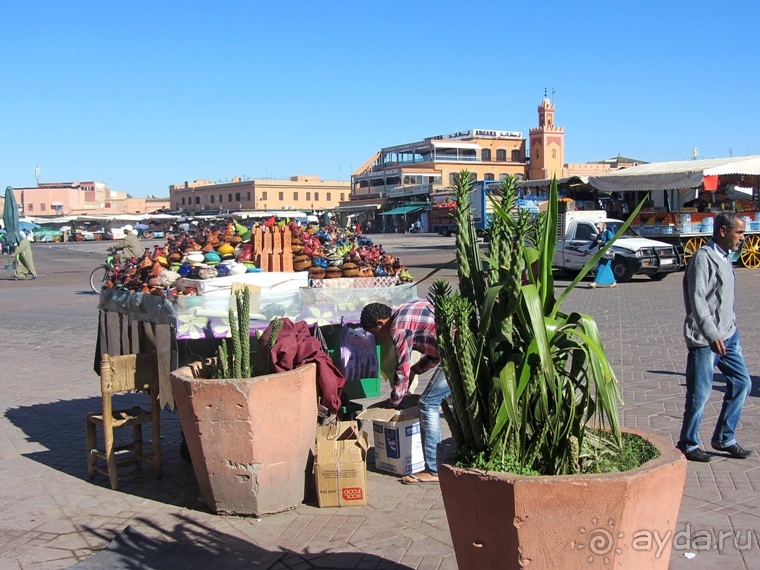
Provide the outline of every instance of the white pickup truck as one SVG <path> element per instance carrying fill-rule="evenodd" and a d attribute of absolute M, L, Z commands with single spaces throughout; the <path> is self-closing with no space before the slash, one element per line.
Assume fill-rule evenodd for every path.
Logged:
<path fill-rule="evenodd" d="M 683 268 L 683 261 L 681 256 L 673 245 L 642 237 L 629 227 L 612 245 L 615 256 L 612 263 L 612 267 L 616 280 L 620 282 L 629 281 L 634 275 L 644 274 L 655 280 L 660 280 L 666 276 Z M 606 218 L 605 211 L 575 211 L 559 214 L 557 242 L 553 260 L 554 267 L 569 271 L 579 271 L 593 254 L 597 252 L 596 248 L 588 251 L 589 247 L 596 238 L 597 234 L 596 224 L 599 220 L 605 222 L 610 230 L 615 234 L 624 221 Z"/>

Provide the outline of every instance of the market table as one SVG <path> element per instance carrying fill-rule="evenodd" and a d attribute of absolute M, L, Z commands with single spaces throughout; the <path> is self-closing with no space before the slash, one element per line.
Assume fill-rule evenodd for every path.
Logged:
<path fill-rule="evenodd" d="M 116 289 L 106 289 L 100 295 L 98 335 L 94 367 L 98 372 L 101 354 L 117 355 L 144 352 L 157 352 L 159 361 L 160 405 L 174 409 L 170 378 L 170 371 L 190 362 L 183 361 L 182 343 L 210 341 L 229 337 L 228 313 L 234 283 L 249 285 L 261 289 L 252 297 L 250 332 L 264 330 L 275 317 L 307 322 L 311 326 L 321 327 L 341 324 L 341 319 L 348 323 L 358 323 L 363 306 L 372 302 L 384 303 L 394 308 L 403 303 L 419 299 L 415 283 L 391 285 L 399 281 L 387 277 L 314 280 L 310 285 L 307 272 L 255 273 L 205 280 L 198 295 L 167 297 Z"/>

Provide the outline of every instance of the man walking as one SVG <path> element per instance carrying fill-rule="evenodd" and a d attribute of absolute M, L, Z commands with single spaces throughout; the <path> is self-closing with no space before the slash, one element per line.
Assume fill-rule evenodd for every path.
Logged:
<path fill-rule="evenodd" d="M 739 333 L 735 321 L 734 306 L 735 276 L 729 252 L 738 250 L 744 239 L 745 220 L 734 212 L 720 212 L 715 219 L 712 239 L 697 251 L 689 262 L 683 284 L 686 317 L 684 325 L 684 335 L 688 349 L 686 373 L 686 398 L 680 439 L 677 446 L 690 461 L 709 462 L 716 457 L 700 449 L 698 433 L 704 409 L 710 395 L 716 365 L 725 377 L 726 388 L 721 409 L 711 441 L 712 448 L 726 453 L 731 457 L 743 459 L 752 455 L 752 451 L 744 449 L 736 442 L 735 433 L 744 402 L 751 387 L 751 381 L 742 353 Z"/>
<path fill-rule="evenodd" d="M 396 365 L 389 404 L 394 407 L 400 406 L 410 383 L 414 377 L 436 367 L 433 375 L 418 402 L 422 444 L 426 470 L 420 473 L 403 477 L 400 481 L 405 484 L 438 484 L 437 458 L 437 444 L 441 441 L 440 428 L 440 405 L 451 394 L 440 361 L 433 308 L 429 301 L 421 300 L 403 304 L 394 312 L 389 306 L 379 303 L 371 303 L 364 307 L 360 321 L 363 328 L 381 338 L 391 338 L 396 350 Z M 423 354 L 416 364 L 411 365 L 411 354 L 413 350 Z"/>

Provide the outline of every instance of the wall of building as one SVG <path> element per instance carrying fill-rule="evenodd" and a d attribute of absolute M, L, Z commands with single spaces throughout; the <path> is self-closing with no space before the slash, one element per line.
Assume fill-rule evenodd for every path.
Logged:
<path fill-rule="evenodd" d="M 210 184 L 186 183 L 169 186 L 171 207 L 174 211 L 193 212 L 208 210 L 280 210 L 284 209 L 305 210 L 323 210 L 335 207 L 349 196 L 350 183 L 338 181 L 321 181 L 318 176 L 298 175 L 286 180 L 261 179 L 242 181 L 238 178 L 226 183 Z"/>

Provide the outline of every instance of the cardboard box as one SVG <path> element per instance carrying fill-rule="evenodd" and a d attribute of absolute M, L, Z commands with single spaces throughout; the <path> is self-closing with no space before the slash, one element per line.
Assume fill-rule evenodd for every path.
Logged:
<path fill-rule="evenodd" d="M 401 410 L 382 408 L 369 408 L 356 417 L 362 421 L 372 420 L 375 454 L 375 466 L 379 470 L 400 475 L 407 475 L 425 470 L 424 456 L 422 446 L 418 406 Z"/>
<path fill-rule="evenodd" d="M 316 456 L 314 470 L 319 507 L 358 506 L 366 505 L 366 457 L 368 446 L 366 437 L 359 433 L 357 421 L 342 421 L 333 426 L 321 426 L 317 428 Z"/>

